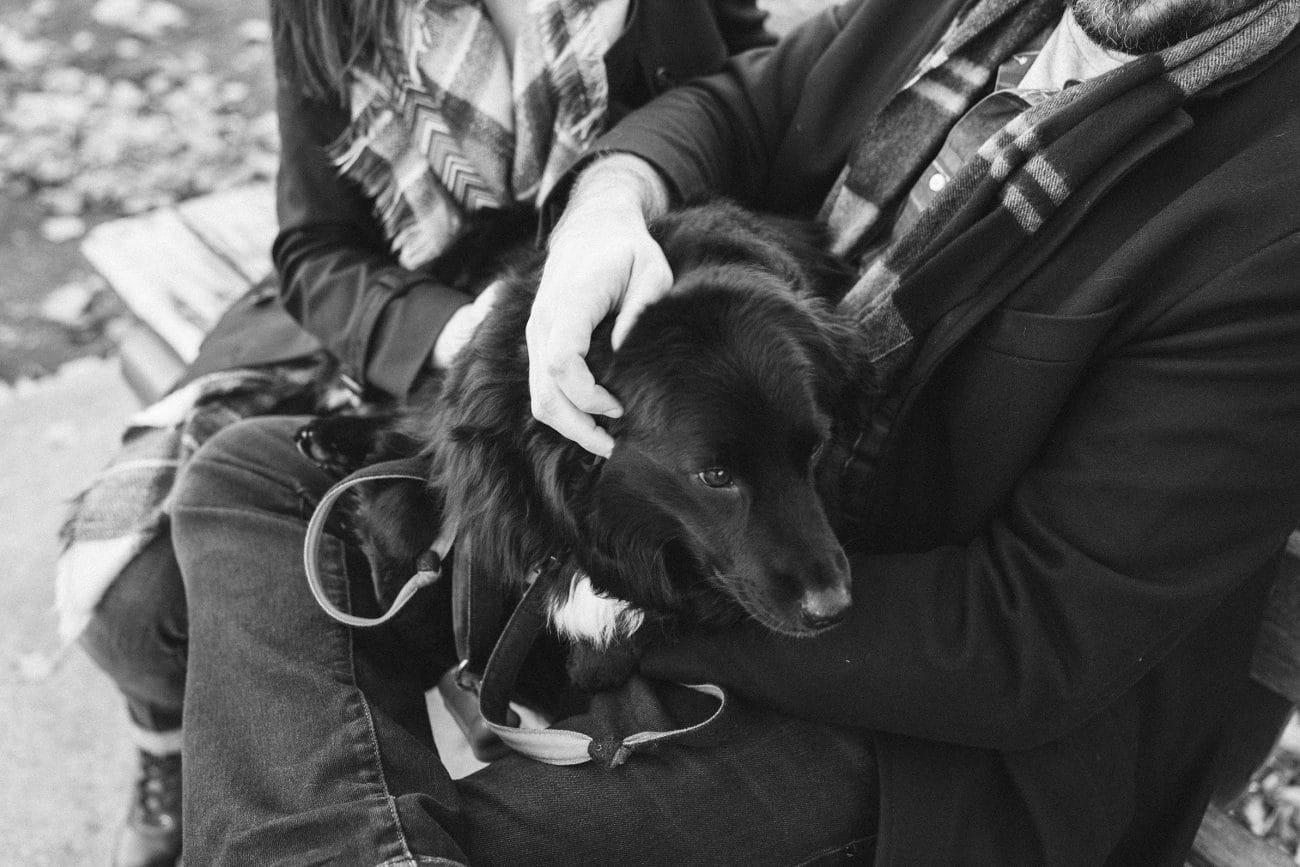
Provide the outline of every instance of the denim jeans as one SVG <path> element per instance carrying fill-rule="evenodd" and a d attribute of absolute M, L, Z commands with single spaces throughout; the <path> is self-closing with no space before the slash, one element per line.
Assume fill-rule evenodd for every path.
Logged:
<path fill-rule="evenodd" d="M 84 650 L 108 674 L 125 698 L 133 724 L 151 732 L 169 732 L 181 727 L 186 671 L 187 612 L 184 588 L 168 530 L 161 531 L 122 571 L 97 605 L 94 616 L 79 640 Z"/>
<path fill-rule="evenodd" d="M 559 768 L 511 755 L 458 782 L 448 776 L 433 745 L 423 694 L 454 657 L 446 587 L 426 589 L 389 627 L 355 631 L 330 620 L 313 602 L 302 572 L 301 551 L 306 519 L 331 480 L 297 454 L 290 438 L 302 419 L 249 420 L 221 432 L 198 453 L 181 479 L 173 508 L 176 548 L 190 601 L 190 671 L 185 704 L 185 860 L 201 864 L 402 864 L 464 862 L 476 864 L 796 864 L 870 860 L 878 812 L 876 770 L 868 736 L 744 706 L 703 745 L 667 747 L 612 770 L 591 764 Z M 695 693 L 636 677 L 623 688 L 594 697 L 588 710 L 560 724 L 596 736 L 679 725 L 702 712 Z M 335 604 L 370 614 L 375 606 L 364 559 L 335 537 L 327 537 L 325 577 Z"/>

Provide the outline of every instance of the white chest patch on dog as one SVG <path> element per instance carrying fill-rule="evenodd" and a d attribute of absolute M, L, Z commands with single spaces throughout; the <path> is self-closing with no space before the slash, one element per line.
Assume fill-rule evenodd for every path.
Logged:
<path fill-rule="evenodd" d="M 586 641 L 600 648 L 608 647 L 615 639 L 632 635 L 642 625 L 644 613 L 624 600 L 596 592 L 588 576 L 576 571 L 565 596 L 559 597 L 549 608 L 548 619 L 553 630 L 562 637 Z"/>

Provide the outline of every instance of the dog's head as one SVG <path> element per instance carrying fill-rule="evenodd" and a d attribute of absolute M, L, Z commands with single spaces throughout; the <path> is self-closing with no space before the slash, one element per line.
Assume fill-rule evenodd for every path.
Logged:
<path fill-rule="evenodd" d="M 811 635 L 839 622 L 850 604 L 850 571 L 814 487 L 814 462 L 829 433 L 826 378 L 834 374 L 826 359 L 835 352 L 824 306 L 794 294 L 785 276 L 746 263 L 703 264 L 679 274 L 674 293 L 646 310 L 601 378 L 625 405 L 624 417 L 609 426 L 617 444 L 590 492 L 595 550 L 623 562 L 591 563 L 605 591 L 653 609 L 685 611 L 692 620 L 734 619 L 736 607 L 770 629 L 788 635 Z"/>
<path fill-rule="evenodd" d="M 824 298 L 835 298 L 845 275 L 804 225 L 768 221 L 724 202 L 674 212 L 654 227 L 675 276 L 674 292 L 645 310 L 616 354 L 609 347 L 609 320 L 594 335 L 588 360 L 595 376 L 624 403 L 624 417 L 607 423 L 616 443 L 611 459 L 600 463 L 528 413 L 527 361 L 522 339 L 537 272 L 514 281 L 449 375 L 436 411 L 433 480 L 484 556 L 487 572 L 521 577 L 534 562 L 558 551 L 574 557 L 591 579 L 556 600 L 556 611 L 582 610 L 579 598 L 588 598 L 601 623 L 624 622 L 625 604 L 692 623 L 726 623 L 744 613 L 781 634 L 809 635 L 833 625 L 850 605 L 850 570 L 814 488 L 814 458 L 829 434 L 830 415 L 842 409 L 846 383 L 857 382 L 864 369 L 854 357 L 852 329 L 832 314 Z M 578 637 L 608 630 L 576 627 L 558 630 Z"/>

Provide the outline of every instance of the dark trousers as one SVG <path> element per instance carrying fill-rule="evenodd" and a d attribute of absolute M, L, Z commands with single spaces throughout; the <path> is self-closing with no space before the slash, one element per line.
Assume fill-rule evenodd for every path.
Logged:
<path fill-rule="evenodd" d="M 173 731 L 181 726 L 187 662 L 187 606 L 184 588 L 169 532 L 164 531 L 144 548 L 107 590 L 79 641 L 88 654 L 111 678 L 125 698 L 131 719 L 138 727 L 155 732 Z"/>
<path fill-rule="evenodd" d="M 475 864 L 793 864 L 869 860 L 878 811 L 875 765 L 867 736 L 745 707 L 703 745 L 669 747 L 612 770 L 590 764 L 559 768 L 512 755 L 458 782 L 449 778 L 433 746 L 423 693 L 453 657 L 446 592 L 433 588 L 388 628 L 354 631 L 327 618 L 310 597 L 300 564 L 305 521 L 331 480 L 297 454 L 290 440 L 301 419 L 258 419 L 225 429 L 200 451 L 181 478 L 173 511 L 177 553 L 190 601 L 190 673 L 185 704 L 185 852 L 201 864 L 410 864 L 468 860 Z M 598 736 L 677 726 L 701 712 L 693 692 L 636 678 L 620 690 L 598 695 L 587 712 L 560 724 Z M 335 537 L 327 539 L 326 579 L 335 602 L 361 612 L 375 606 L 363 560 Z"/>

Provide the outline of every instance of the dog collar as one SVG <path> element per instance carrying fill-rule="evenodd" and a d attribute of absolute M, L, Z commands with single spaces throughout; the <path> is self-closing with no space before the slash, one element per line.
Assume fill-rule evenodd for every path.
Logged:
<path fill-rule="evenodd" d="M 547 557 L 530 572 L 528 586 L 499 635 L 490 628 L 497 622 L 489 610 L 500 603 L 500 594 L 476 592 L 470 577 L 467 546 L 461 545 L 453 582 L 453 596 L 465 601 L 456 604 L 457 643 L 463 660 L 456 674 L 457 684 L 478 694 L 480 712 L 489 729 L 512 749 L 531 759 L 554 765 L 577 765 L 593 760 L 611 768 L 624 764 L 633 753 L 669 742 L 687 741 L 715 723 L 731 708 L 726 692 L 711 683 L 683 685 L 718 699 L 719 705 L 707 719 L 695 725 L 668 731 L 642 731 L 623 738 L 594 738 L 584 733 L 555 728 L 533 729 L 509 724 L 509 700 L 524 660 L 536 637 L 546 628 L 545 590 L 558 580 L 568 579 L 575 567 L 557 557 Z M 396 480 L 429 481 L 418 471 L 426 465 L 418 458 L 378 464 L 359 470 L 331 487 L 313 512 L 304 541 L 304 568 L 311 593 L 326 614 L 345 625 L 364 628 L 378 626 L 392 619 L 420 589 L 437 581 L 456 540 L 459 522 L 455 514 L 446 520 L 432 546 L 417 560 L 417 571 L 400 590 L 391 607 L 379 617 L 363 618 L 340 610 L 326 595 L 321 577 L 319 553 L 327 520 L 338 497 L 351 488 L 367 481 Z M 474 630 L 462 636 L 461 629 Z M 491 604 L 483 603 L 490 594 Z"/>

